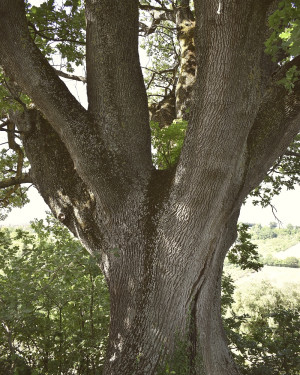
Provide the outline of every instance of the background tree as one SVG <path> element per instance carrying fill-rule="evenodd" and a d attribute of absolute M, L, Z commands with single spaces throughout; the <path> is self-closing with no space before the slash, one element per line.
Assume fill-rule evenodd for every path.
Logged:
<path fill-rule="evenodd" d="M 278 374 L 286 375 L 299 373 L 299 350 L 298 343 L 300 331 L 299 322 L 299 290 L 292 289 L 288 286 L 284 289 L 279 289 L 264 281 L 247 290 L 247 297 L 241 293 L 235 295 L 236 300 L 231 307 L 231 312 L 225 319 L 225 324 L 233 351 L 235 357 L 240 366 L 242 374 L 253 374 L 257 375 L 268 374 Z"/>
<path fill-rule="evenodd" d="M 84 109 L 69 92 L 45 57 L 49 51 L 49 37 L 61 46 L 60 53 L 66 56 L 74 41 L 68 32 L 61 36 L 57 30 L 61 21 L 72 19 L 82 10 L 77 1 L 67 1 L 63 4 L 70 8 L 65 13 L 49 0 L 42 14 L 48 14 L 46 28 L 32 27 L 24 2 L 3 0 L 0 4 L 0 14 L 3 20 L 0 32 L 0 63 L 10 83 L 7 87 L 12 98 L 17 100 L 21 109 L 4 111 L 3 129 L 15 124 L 22 137 L 22 142 L 31 166 L 30 178 L 42 195 L 56 217 L 68 227 L 97 258 L 108 282 L 111 301 L 111 320 L 105 374 L 154 374 L 167 353 L 172 354 L 178 336 L 188 344 L 184 345 L 190 375 L 199 372 L 196 359 L 200 357 L 207 375 L 239 374 L 229 352 L 220 316 L 220 293 L 223 258 L 236 237 L 236 224 L 240 207 L 248 193 L 260 183 L 277 159 L 282 156 L 299 129 L 299 83 L 297 79 L 299 63 L 297 36 L 300 27 L 297 22 L 298 2 L 281 2 L 279 20 L 269 41 L 270 46 L 277 45 L 277 62 L 264 54 L 265 42 L 270 35 L 267 20 L 272 11 L 276 10 L 277 1 L 251 1 L 244 3 L 211 1 L 205 4 L 196 0 L 194 12 L 188 1 L 168 1 L 142 2 L 141 8 L 162 12 L 158 17 L 153 13 L 153 29 L 169 13 L 174 14 L 180 47 L 180 69 L 170 94 L 175 91 L 175 116 L 189 120 L 186 136 L 178 162 L 164 171 L 157 170 L 152 166 L 147 97 L 138 56 L 138 38 L 139 24 L 138 1 L 86 1 L 86 57 L 88 110 Z M 27 175 L 19 172 L 14 179 L 10 176 L 1 185 L 5 188 L 21 184 Z M 15 94 L 24 91 L 34 104 L 29 106 Z M 76 22 L 74 28 L 80 31 L 82 23 Z M 290 34 L 285 39 L 280 37 L 282 32 Z M 67 23 L 66 30 L 72 29 L 72 23 Z M 33 7 L 31 13 L 39 13 Z"/>
<path fill-rule="evenodd" d="M 0 312 L 0 372 L 9 375 L 19 374 L 24 375 L 25 369 L 31 374 L 89 374 L 94 375 L 98 374 L 103 364 L 108 328 L 109 302 L 107 288 L 95 259 L 89 256 L 78 242 L 58 223 L 48 216 L 47 223 L 38 220 L 33 224 L 30 232 L 20 230 L 14 231 L 2 230 L 0 234 L 1 245 L 0 260 L 0 297 L 1 301 Z"/>

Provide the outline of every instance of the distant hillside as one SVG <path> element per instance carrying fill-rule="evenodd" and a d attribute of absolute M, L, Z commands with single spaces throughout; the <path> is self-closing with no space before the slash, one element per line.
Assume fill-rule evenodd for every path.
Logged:
<path fill-rule="evenodd" d="M 291 283 L 296 287 L 300 289 L 300 228 L 289 225 L 285 228 L 278 228 L 275 222 L 269 225 L 264 227 L 260 225 L 250 225 L 249 233 L 251 234 L 251 242 L 257 245 L 257 250 L 260 256 L 260 260 L 265 266 L 258 272 L 250 270 L 242 270 L 235 266 L 229 264 L 225 261 L 224 272 L 230 274 L 235 282 L 238 289 L 246 290 L 250 285 L 267 281 L 277 287 L 282 288 Z"/>
<path fill-rule="evenodd" d="M 24 230 L 29 231 L 31 230 L 31 226 L 29 224 L 19 225 L 11 225 L 13 224 L 6 225 L 2 225 L 0 221 L 0 228 L 3 229 L 5 228 L 11 231 L 13 231 L 17 229 L 21 229 Z"/>
<path fill-rule="evenodd" d="M 290 224 L 285 228 L 278 228 L 276 223 L 270 223 L 270 226 L 252 225 L 249 231 L 251 235 L 251 242 L 257 245 L 257 250 L 260 256 L 260 260 L 264 265 L 282 267 L 300 268 L 300 227 L 293 226 Z"/>
<path fill-rule="evenodd" d="M 236 286 L 244 286 L 247 284 L 259 283 L 263 281 L 267 281 L 274 286 L 281 288 L 287 286 L 291 284 L 296 284 L 300 287 L 300 268 L 281 267 L 271 266 L 264 266 L 260 271 L 256 272 L 250 272 L 243 274 L 245 275 L 240 274 L 238 278 L 236 278 Z"/>
<path fill-rule="evenodd" d="M 281 251 L 276 253 L 276 257 L 280 259 L 284 259 L 288 257 L 293 257 L 300 258 L 300 242 L 295 245 L 291 247 L 284 251 Z"/>
<path fill-rule="evenodd" d="M 259 254 L 265 257 L 269 255 L 275 255 L 275 253 L 282 252 L 286 250 L 300 242 L 300 227 L 294 226 L 288 224 L 286 228 L 278 228 L 277 223 L 273 222 L 268 226 L 262 226 L 259 224 L 250 224 L 249 234 L 251 234 L 252 242 L 258 246 L 258 250 Z"/>

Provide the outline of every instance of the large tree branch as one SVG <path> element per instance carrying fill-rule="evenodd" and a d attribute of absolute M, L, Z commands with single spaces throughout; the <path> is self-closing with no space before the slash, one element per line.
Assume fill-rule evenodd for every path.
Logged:
<path fill-rule="evenodd" d="M 1 189 L 17 185 L 32 183 L 33 183 L 32 177 L 31 177 L 29 173 L 27 174 L 21 175 L 21 176 L 17 178 L 13 178 L 7 179 L 0 181 L 0 189 Z"/>
<path fill-rule="evenodd" d="M 81 82 L 86 83 L 86 77 L 74 75 L 75 74 L 70 74 L 56 69 L 55 70 L 58 75 L 58 76 L 69 79 L 74 80 Z"/>
<path fill-rule="evenodd" d="M 32 99 L 36 105 L 42 112 L 65 144 L 74 162 L 74 166 L 83 179 L 88 182 L 89 186 L 100 199 L 106 202 L 110 201 L 109 207 L 114 207 L 116 191 L 120 192 L 126 183 L 119 185 L 122 160 L 112 157 L 113 147 L 104 144 L 93 119 L 81 105 L 72 95 L 34 43 L 29 34 L 23 0 L 10 1 L 4 0 L 0 2 L 1 27 L 0 32 L 0 63 L 8 76 L 15 80 L 20 86 Z M 114 190 L 112 185 L 119 188 Z M 103 97 L 108 93 L 104 92 Z"/>
<path fill-rule="evenodd" d="M 242 3 L 237 7 L 233 1 L 223 2 L 223 8 L 218 11 L 218 2 L 207 3 L 195 0 L 196 20 L 195 36 L 196 54 L 198 66 L 197 77 L 194 87 L 194 94 L 187 133 L 176 173 L 174 189 L 174 200 L 173 204 L 177 206 L 189 204 L 199 208 L 191 211 L 189 215 L 199 227 L 206 227 L 211 220 L 225 221 L 231 213 L 238 193 L 243 182 L 243 172 L 246 160 L 246 141 L 260 103 L 259 93 L 261 88 L 260 76 L 252 73 L 259 71 L 266 30 L 267 7 L 263 4 L 259 4 L 254 0 Z"/>
<path fill-rule="evenodd" d="M 138 47 L 138 0 L 129 0 L 125 2 L 120 0 L 105 0 L 98 2 L 87 0 L 86 5 L 87 31 L 87 89 L 90 111 L 102 128 L 104 139 L 119 155 L 135 174 L 152 168 L 151 157 L 150 133 L 147 98 L 139 60 Z"/>
<path fill-rule="evenodd" d="M 76 115 L 84 115 L 85 111 L 71 94 L 63 82 L 57 76 L 55 71 L 50 65 L 35 45 L 32 40 L 28 31 L 27 23 L 25 15 L 24 4 L 22 0 L 10 1 L 5 0 L 0 2 L 0 12 L 2 21 L 0 35 L 0 50 L 1 52 L 0 61 L 7 74 L 19 84 L 41 109 L 45 112 L 51 111 L 54 112 L 52 117 L 57 116 L 61 117 L 65 110 L 69 112 L 70 106 L 77 112 Z"/>
<path fill-rule="evenodd" d="M 31 129 L 22 133 L 22 138 L 26 154 L 31 164 L 30 180 L 36 187 L 56 217 L 68 227 L 75 235 L 83 240 L 88 249 L 99 247 L 100 240 L 99 235 L 99 228 L 92 228 L 91 225 L 96 225 L 96 220 L 90 220 L 97 211 L 97 203 L 92 193 L 79 175 L 74 167 L 74 163 L 67 149 L 56 132 L 52 128 L 49 123 L 37 109 L 28 110 L 26 114 L 16 116 L 15 120 L 18 124 L 19 128 L 27 127 L 29 117 L 31 121 Z M 106 215 L 102 211 L 101 214 Z M 100 218 L 104 221 L 104 217 Z M 104 226 L 100 231 L 104 230 Z"/>
<path fill-rule="evenodd" d="M 300 70 L 300 55 L 283 67 L 273 78 L 273 84 L 267 91 L 263 100 L 248 138 L 248 170 L 246 175 L 244 188 L 241 194 L 241 200 L 246 195 L 262 181 L 268 171 L 272 166 L 276 159 L 285 153 L 287 148 L 300 129 L 300 80 L 296 82 L 293 91 L 289 92 L 283 85 L 279 85 L 278 81 L 285 77 L 287 70 L 294 65 Z"/>

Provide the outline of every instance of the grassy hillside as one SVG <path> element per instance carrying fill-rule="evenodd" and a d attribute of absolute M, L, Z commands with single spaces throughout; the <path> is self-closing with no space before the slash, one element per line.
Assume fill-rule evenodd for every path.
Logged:
<path fill-rule="evenodd" d="M 260 261 L 265 265 L 260 271 L 256 272 L 252 270 L 243 270 L 236 266 L 232 265 L 225 261 L 224 272 L 230 274 L 236 283 L 237 288 L 243 287 L 245 289 L 254 283 L 259 283 L 265 280 L 278 287 L 283 287 L 291 282 L 296 287 L 300 286 L 300 245 L 298 253 L 297 248 L 292 253 L 288 250 L 300 242 L 300 227 L 296 227 L 289 225 L 285 228 L 278 228 L 275 222 L 269 225 L 264 227 L 258 224 L 250 225 L 249 232 L 251 235 L 251 242 L 257 245 L 257 251 L 260 256 Z M 290 266 L 291 267 L 284 267 L 284 258 Z"/>
<path fill-rule="evenodd" d="M 300 227 L 293 226 L 290 224 L 285 228 L 278 228 L 276 223 L 270 223 L 270 225 L 262 227 L 260 224 L 252 225 L 250 223 L 250 228 L 249 232 L 252 238 L 252 242 L 258 246 L 257 251 L 263 256 L 271 255 L 275 255 L 277 252 L 286 250 L 299 242 L 300 242 Z"/>

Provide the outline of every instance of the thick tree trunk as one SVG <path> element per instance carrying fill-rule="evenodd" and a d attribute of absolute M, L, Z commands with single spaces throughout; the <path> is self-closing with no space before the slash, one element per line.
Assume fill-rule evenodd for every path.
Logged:
<path fill-rule="evenodd" d="M 141 261 L 141 275 L 136 275 L 137 263 L 132 263 L 132 257 L 127 264 L 122 263 L 123 274 L 110 275 L 111 309 L 110 341 L 104 373 L 111 375 L 121 373 L 125 375 L 140 374 L 146 375 L 155 374 L 159 365 L 169 362 L 172 368 L 173 362 L 177 365 L 182 362 L 182 375 L 200 374 L 201 365 L 206 369 L 205 375 L 219 375 L 238 374 L 238 370 L 231 358 L 222 326 L 220 302 L 220 285 L 223 259 L 228 248 L 235 239 L 237 214 L 231 221 L 229 228 L 224 228 L 216 237 L 206 236 L 194 229 L 184 227 L 180 221 L 175 229 L 177 236 L 168 239 L 167 234 L 160 231 L 143 243 L 136 244 L 138 253 L 147 255 Z M 184 250 L 190 247 L 192 237 L 198 244 L 196 263 L 194 258 L 189 258 Z M 212 228 L 208 231 L 218 233 L 220 228 Z M 177 240 L 178 246 L 173 242 Z"/>
<path fill-rule="evenodd" d="M 104 268 L 109 287 L 111 299 L 111 314 L 110 337 L 104 374 L 112 375 L 121 373 L 125 375 L 140 374 L 148 375 L 155 374 L 159 366 L 166 361 L 182 361 L 186 367 L 183 374 L 198 374 L 199 360 L 203 359 L 207 375 L 224 374 L 238 374 L 229 353 L 221 323 L 220 296 L 220 285 L 223 257 L 235 238 L 237 214 L 230 216 L 222 225 L 211 217 L 201 231 L 193 223 L 188 214 L 188 205 L 170 211 L 169 189 L 174 177 L 172 173 L 155 171 L 149 182 L 148 188 L 135 197 L 135 206 L 124 206 L 124 212 L 120 212 L 120 219 L 126 211 L 126 226 L 115 217 L 111 229 L 114 235 L 106 238 L 104 251 L 107 257 L 107 263 Z M 178 358 L 171 356 L 179 350 L 181 352 Z"/>

